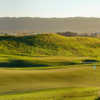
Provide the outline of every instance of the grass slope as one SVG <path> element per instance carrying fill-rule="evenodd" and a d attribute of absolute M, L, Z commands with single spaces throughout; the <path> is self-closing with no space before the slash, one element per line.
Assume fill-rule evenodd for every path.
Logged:
<path fill-rule="evenodd" d="M 100 56 L 100 52 L 99 54 L 100 48 L 100 39 L 96 38 L 82 37 L 66 37 L 56 34 L 39 34 L 41 35 L 29 36 L 20 37 L 6 36 L 1 36 L 0 39 L 0 53 L 3 54 L 10 54 L 21 55 L 38 56 L 43 56 L 48 55 L 53 56 L 57 55 L 62 56 L 93 56 L 95 57 Z"/>
<path fill-rule="evenodd" d="M 63 89 L 51 89 L 39 91 L 28 93 L 16 94 L 10 95 L 0 96 L 0 99 L 5 100 L 99 100 L 98 97 L 98 93 L 99 89 L 95 88 L 67 88 Z"/>
<path fill-rule="evenodd" d="M 49 69 L 41 70 L 37 69 L 31 70 L 27 69 L 21 70 L 23 69 L 13 69 L 1 68 L 0 71 L 0 100 L 100 100 L 95 98 L 98 98 L 100 89 L 100 68 L 98 65 L 96 70 L 93 69 L 91 65 L 85 66 L 87 65 L 80 65 L 70 66 L 66 66 L 66 68 L 62 68 L 64 67 L 60 65 L 60 69 Z M 56 63 L 60 61 L 59 60 L 61 61 L 61 57 L 60 59 L 50 58 L 46 59 L 47 57 L 45 58 L 37 58 L 38 62 L 39 61 L 51 62 L 51 61 L 55 59 Z M 65 59 L 65 63 L 67 60 L 67 58 L 62 58 L 62 60 Z M 31 59 L 33 60 L 36 59 L 36 58 Z M 26 59 L 25 57 L 24 59 Z M 84 88 L 81 88 L 82 87 Z"/>
<path fill-rule="evenodd" d="M 83 68 L 81 67 L 70 68 L 64 69 L 41 70 L 19 70 L 1 69 L 0 72 L 0 94 L 5 94 L 18 93 L 29 92 L 39 90 L 43 90 L 53 88 L 58 88 L 75 87 L 100 87 L 100 70 L 99 66 L 95 72 L 91 66 L 86 66 L 88 67 L 83 66 Z"/>
<path fill-rule="evenodd" d="M 0 100 L 98 100 L 100 99 L 95 99 L 99 97 L 100 84 L 100 58 L 84 57 L 63 57 L 59 56 L 49 57 L 36 57 L 8 55 L 0 55 L 0 67 L 3 67 L 1 68 L 0 69 Z M 98 61 L 90 64 L 85 64 L 84 61 L 87 60 L 94 60 Z M 97 64 L 97 67 L 94 71 L 93 66 L 95 64 Z"/>

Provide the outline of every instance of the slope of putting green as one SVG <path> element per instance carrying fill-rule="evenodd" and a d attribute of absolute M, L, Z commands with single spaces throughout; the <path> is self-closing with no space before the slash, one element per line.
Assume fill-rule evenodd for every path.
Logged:
<path fill-rule="evenodd" d="M 55 89 L 43 90 L 29 93 L 25 93 L 19 94 L 8 95 L 0 96 L 0 99 L 3 100 L 97 100 L 98 96 L 98 94 L 99 88 L 66 88 L 62 89 Z"/>
<path fill-rule="evenodd" d="M 87 56 L 96 57 L 98 56 L 99 58 L 100 54 L 99 52 L 100 50 L 100 40 L 99 38 L 83 37 L 67 37 L 56 34 L 37 34 L 39 35 L 29 36 L 18 37 L 10 36 L 0 36 L 0 54 L 5 54 L 9 55 L 11 54 L 16 55 L 20 55 L 24 56 L 22 55 L 35 56 L 48 56 L 46 55 L 52 56 L 56 56 L 54 55 L 59 56 L 57 55 L 62 56 Z"/>

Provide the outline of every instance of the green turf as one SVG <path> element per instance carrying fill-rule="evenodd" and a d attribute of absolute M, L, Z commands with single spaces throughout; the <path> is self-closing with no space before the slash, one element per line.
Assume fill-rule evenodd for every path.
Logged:
<path fill-rule="evenodd" d="M 10 68 L 14 69 L 12 68 L 16 69 L 14 68 L 19 69 L 47 69 L 62 68 L 66 68 L 73 67 L 78 66 L 76 67 L 80 66 L 78 67 L 85 66 L 92 66 L 96 64 L 98 67 L 100 64 L 100 58 L 98 57 L 99 58 L 91 57 L 72 57 L 56 56 L 50 56 L 38 57 L 26 56 L 10 55 L 0 55 L 0 68 L 8 68 L 12 69 Z M 90 61 L 95 61 L 91 63 L 88 63 L 84 62 L 89 60 Z"/>
<path fill-rule="evenodd" d="M 98 97 L 98 93 L 99 89 L 95 88 L 67 88 L 63 89 L 56 89 L 46 90 L 38 91 L 30 93 L 24 93 L 20 94 L 8 95 L 0 96 L 0 99 L 3 100 L 96 100 Z"/>
<path fill-rule="evenodd" d="M 59 57 L 55 56 L 51 57 L 37 57 L 19 56 L 9 55 L 1 55 L 0 60 L 1 58 L 1 62 L 0 67 L 1 65 L 0 71 L 0 98 L 3 98 L 1 100 L 20 100 L 20 98 L 23 98 L 23 100 L 34 100 L 34 99 L 36 95 L 37 100 L 67 100 L 68 97 L 68 100 L 94 100 L 99 96 L 97 95 L 100 87 L 100 73 L 99 58 L 79 57 Z M 96 60 L 97 62 L 89 64 L 82 63 L 85 61 L 83 60 L 89 60 Z M 84 96 L 84 89 L 89 89 L 89 92 L 86 92 L 86 96 Z M 93 69 L 93 65 L 94 65 L 97 64 L 97 70 Z M 74 93 L 72 92 L 70 95 L 70 91 L 73 91 L 76 93 L 77 97 L 74 97 Z M 95 95 L 94 92 L 92 90 L 98 90 Z M 79 92 L 77 93 L 78 90 L 83 91 L 82 94 Z M 43 99 L 45 98 L 44 95 L 48 96 L 46 98 L 48 99 Z M 58 92 L 58 90 L 60 91 L 64 90 L 64 92 Z M 56 94 L 57 95 L 61 94 L 61 93 L 63 94 L 57 97 Z M 53 91 L 57 91 L 55 95 Z M 92 94 L 90 95 L 92 96 L 88 96 L 88 93 Z M 14 63 L 11 61 L 17 61 L 19 62 L 14 62 Z M 2 66 L 2 63 L 3 64 L 5 65 Z M 13 66 L 9 66 L 12 65 L 13 64 Z M 20 60 L 21 62 L 19 63 Z M 31 68 L 30 66 L 31 63 Z M 43 65 L 45 64 L 46 66 Z M 44 66 L 39 66 L 42 65 Z M 43 90 L 43 95 L 42 93 Z M 56 99 L 53 98 L 55 98 L 56 96 Z M 68 96 L 67 94 L 68 92 Z M 42 98 L 41 96 L 42 94 Z"/>
<path fill-rule="evenodd" d="M 99 92 L 100 86 L 100 55 L 99 50 L 100 52 L 100 40 L 99 38 L 79 37 L 66 37 L 55 34 L 43 34 L 45 35 L 40 35 L 21 37 L 14 37 L 10 36 L 0 37 L 0 100 L 99 100 L 98 97 L 100 96 Z M 95 64 L 97 67 L 95 70 L 93 67 Z M 86 61 L 90 61 L 92 63 L 87 63 Z"/>
<path fill-rule="evenodd" d="M 99 57 L 100 55 L 99 50 L 100 52 L 100 40 L 99 38 L 83 37 L 67 37 L 56 34 L 37 34 L 39 35 L 29 36 L 18 37 L 10 36 L 0 36 L 0 54 L 4 54 L 9 55 L 9 54 L 25 56 L 25 55 L 30 56 L 67 56 L 71 57 L 69 56 L 75 57 L 75 56 L 79 57 L 82 56 Z"/>

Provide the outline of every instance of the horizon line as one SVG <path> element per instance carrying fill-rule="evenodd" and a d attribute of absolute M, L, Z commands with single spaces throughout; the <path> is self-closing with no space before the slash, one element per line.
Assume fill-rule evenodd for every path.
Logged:
<path fill-rule="evenodd" d="M 100 18 L 100 17 L 92 16 L 75 16 L 63 17 L 45 17 L 33 16 L 0 16 L 0 18 Z"/>

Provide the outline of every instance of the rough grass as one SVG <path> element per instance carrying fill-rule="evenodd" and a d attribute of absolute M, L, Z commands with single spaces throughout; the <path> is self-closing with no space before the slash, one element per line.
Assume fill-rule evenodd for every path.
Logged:
<path fill-rule="evenodd" d="M 32 37 L 29 36 L 25 37 L 0 37 L 0 100 L 98 100 L 100 85 L 100 53 L 99 54 L 100 48 L 100 39 L 95 38 L 77 37 L 66 37 L 55 34 L 44 34 L 42 35 L 36 35 Z M 98 65 L 96 69 L 93 68 L 94 65 Z M 66 56 L 68 57 L 62 57 L 64 56 L 62 55 Z M 81 57 L 81 56 L 85 56 L 86 57 Z"/>
<path fill-rule="evenodd" d="M 67 37 L 56 34 L 38 34 L 40 35 L 30 36 L 19 37 L 9 36 L 0 36 L 0 53 L 5 54 L 13 54 L 17 55 L 40 56 L 44 56 L 46 55 L 53 56 L 57 55 L 62 56 L 87 56 L 96 57 L 100 56 L 100 52 L 99 54 L 100 48 L 100 39 L 98 38 L 81 37 Z"/>
<path fill-rule="evenodd" d="M 100 48 L 100 39 L 96 38 L 82 37 L 66 37 L 55 34 L 44 34 L 40 35 L 22 37 L 2 36 L 0 38 L 0 100 L 99 100 L 98 95 L 99 97 L 100 81 L 100 52 L 99 54 Z M 96 69 L 93 68 L 94 65 L 98 65 Z M 63 56 L 68 56 L 66 57 Z"/>

